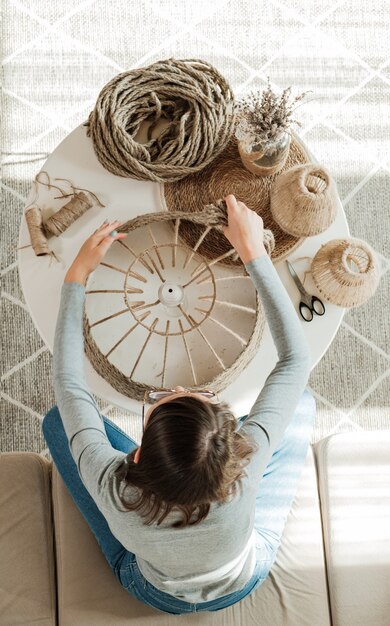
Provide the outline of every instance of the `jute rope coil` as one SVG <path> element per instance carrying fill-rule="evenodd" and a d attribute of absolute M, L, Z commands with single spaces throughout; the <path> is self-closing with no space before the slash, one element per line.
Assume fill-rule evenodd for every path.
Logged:
<path fill-rule="evenodd" d="M 324 298 L 330 302 L 342 307 L 355 307 L 361 305 L 373 295 L 377 288 L 380 280 L 381 268 L 379 257 L 368 243 L 358 238 L 333 239 L 321 246 L 311 263 L 311 271 L 313 279 L 318 289 Z"/>
<path fill-rule="evenodd" d="M 87 135 L 91 136 L 96 155 L 102 166 L 115 175 L 157 182 L 176 181 L 207 166 L 224 148 L 233 132 L 235 118 L 233 105 L 234 97 L 228 82 L 212 65 L 199 59 L 179 59 L 169 58 L 155 62 L 149 66 L 126 71 L 116 76 L 104 86 L 99 95 L 96 104 L 87 121 Z M 142 144 L 135 139 L 142 123 L 153 121 L 148 130 L 148 143 Z M 162 117 L 170 122 L 157 138 L 151 138 L 152 130 Z"/>
<path fill-rule="evenodd" d="M 169 211 L 184 210 L 196 213 L 203 210 L 205 206 L 216 203 L 220 199 L 231 193 L 262 217 L 265 229 L 271 231 L 274 236 L 275 246 L 272 252 L 272 260 L 279 260 L 288 256 L 304 239 L 303 235 L 295 236 L 285 232 L 273 218 L 270 207 L 270 198 L 271 190 L 281 173 L 265 177 L 257 176 L 244 167 L 238 151 L 237 140 L 233 137 L 219 156 L 208 166 L 198 173 L 192 174 L 177 182 L 163 184 L 161 198 L 163 206 Z M 228 251 L 229 243 L 224 235 L 216 229 L 212 229 L 201 243 L 198 251 L 203 255 L 210 258 Z M 307 163 L 312 160 L 296 134 L 292 131 L 292 139 L 287 160 L 281 172 L 283 172 L 300 163 Z M 188 222 L 182 232 L 182 239 L 191 247 L 196 243 L 202 231 L 201 227 L 195 223 Z M 229 257 L 223 262 L 231 265 L 241 262 L 233 257 Z"/>
<path fill-rule="evenodd" d="M 133 373 L 138 362 L 137 360 L 131 375 L 127 376 L 104 356 L 91 333 L 91 325 L 85 309 L 83 323 L 85 342 L 85 351 L 92 365 L 99 374 L 105 378 L 118 392 L 141 401 L 146 390 L 158 390 L 164 388 L 149 385 L 135 379 Z M 210 380 L 191 386 L 193 390 L 202 389 L 206 386 L 217 392 L 227 387 L 242 371 L 252 359 L 258 350 L 265 325 L 265 314 L 258 294 L 255 290 L 256 306 L 254 324 L 247 344 L 232 364 Z M 117 228 L 117 232 L 129 232 L 154 223 L 171 221 L 175 221 L 175 239 L 171 247 L 176 246 L 180 236 L 179 227 L 182 220 L 201 225 L 205 228 L 221 228 L 225 217 L 220 207 L 214 207 L 195 214 L 181 211 L 154 213 L 139 216 L 123 224 Z M 217 256 L 211 261 L 203 257 L 204 265 L 209 268 L 220 260 Z M 222 257 L 232 256 L 236 254 L 234 248 L 230 248 Z M 154 330 L 155 323 L 150 326 L 148 338 Z M 167 331 L 159 331 L 159 335 L 168 335 Z M 246 271 L 242 278 L 248 278 Z M 196 320 L 188 319 L 190 323 Z M 196 324 L 192 325 L 196 330 Z M 177 384 L 181 384 L 178 379 Z"/>
<path fill-rule="evenodd" d="M 336 184 L 328 169 L 321 165 L 310 163 L 308 164 L 298 165 L 280 174 L 271 189 L 270 205 L 273 218 L 284 231 L 295 236 L 314 236 L 326 230 L 337 217 L 338 197 Z"/>

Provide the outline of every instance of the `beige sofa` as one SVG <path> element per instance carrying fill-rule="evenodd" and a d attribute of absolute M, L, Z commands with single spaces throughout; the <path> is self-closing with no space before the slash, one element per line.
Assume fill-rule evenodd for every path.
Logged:
<path fill-rule="evenodd" d="M 0 626 L 23 625 L 44 626 L 58 624 L 62 626 L 115 626 L 130 625 L 161 626 L 189 624 L 218 626 L 390 626 L 390 430 L 331 435 L 310 448 L 299 489 L 289 516 L 276 562 L 264 584 L 241 602 L 222 611 L 176 616 L 162 613 L 144 605 L 129 595 L 118 583 L 105 560 L 95 539 L 66 489 L 55 467 L 43 457 L 34 453 L 2 453 L 0 460 Z"/>

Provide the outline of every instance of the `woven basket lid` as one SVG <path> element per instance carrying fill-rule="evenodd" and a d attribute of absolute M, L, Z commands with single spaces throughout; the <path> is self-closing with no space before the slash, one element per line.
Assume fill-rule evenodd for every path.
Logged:
<path fill-rule="evenodd" d="M 311 267 L 312 278 L 323 297 L 330 302 L 343 307 L 355 307 L 361 305 L 373 295 L 379 284 L 381 272 L 381 264 L 378 256 L 369 244 L 363 240 L 356 238 L 333 239 L 322 245 L 312 260 Z"/>
<path fill-rule="evenodd" d="M 231 193 L 262 217 L 265 230 L 269 229 L 273 232 L 275 240 L 275 247 L 272 253 L 272 261 L 279 260 L 287 256 L 300 245 L 304 238 L 293 236 L 283 231 L 273 218 L 270 206 L 270 194 L 271 188 L 277 178 L 285 171 L 298 164 L 311 162 L 311 158 L 296 134 L 292 131 L 292 138 L 286 163 L 280 172 L 271 176 L 257 176 L 244 167 L 238 149 L 237 139 L 233 137 L 224 150 L 211 164 L 196 174 L 192 174 L 179 181 L 172 183 L 165 183 L 162 187 L 162 203 L 168 211 L 178 211 L 195 212 L 202 211 L 204 206 L 216 202 Z M 223 233 L 213 230 L 205 238 L 199 248 L 200 253 L 209 257 L 222 254 L 228 250 L 230 245 Z M 198 225 L 188 224 L 187 228 L 182 233 L 182 237 L 190 247 L 194 246 L 202 233 L 202 229 Z M 230 257 L 223 261 L 227 264 L 240 264 L 241 260 Z"/>
<path fill-rule="evenodd" d="M 338 196 L 336 184 L 328 169 L 321 165 L 314 163 L 300 164 L 280 174 L 271 190 L 270 204 L 272 216 L 281 228 L 287 233 L 294 236 L 313 236 L 325 231 L 336 218 L 338 203 Z"/>
<path fill-rule="evenodd" d="M 100 264 L 88 279 L 84 315 L 85 351 L 93 367 L 118 392 L 141 401 L 146 391 L 182 385 L 193 390 L 208 388 L 216 392 L 226 388 L 250 362 L 258 350 L 265 325 L 265 313 L 258 294 L 250 277 L 242 266 L 228 266 L 218 261 L 218 256 L 211 260 L 182 242 L 181 231 L 186 225 L 186 221 L 196 221 L 204 230 L 210 227 L 210 216 L 205 212 L 194 215 L 181 212 L 163 212 L 142 215 L 121 225 L 116 230 L 129 233 L 126 239 L 115 241 Z M 234 248 L 230 248 L 230 255 L 236 254 Z"/>

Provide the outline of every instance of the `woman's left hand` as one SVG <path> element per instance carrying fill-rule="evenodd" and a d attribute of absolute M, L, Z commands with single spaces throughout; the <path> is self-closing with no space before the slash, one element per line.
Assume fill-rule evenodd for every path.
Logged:
<path fill-rule="evenodd" d="M 113 236 L 109 234 L 117 228 L 121 223 L 118 219 L 110 223 L 105 222 L 84 242 L 72 264 L 68 270 L 64 280 L 66 282 L 79 282 L 85 285 L 87 279 L 89 275 L 101 262 L 106 253 L 116 239 L 122 239 L 126 237 L 128 233 L 118 233 Z"/>

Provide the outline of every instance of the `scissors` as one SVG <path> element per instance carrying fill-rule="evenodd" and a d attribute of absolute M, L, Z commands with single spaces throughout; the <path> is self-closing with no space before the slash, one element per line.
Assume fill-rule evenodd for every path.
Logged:
<path fill-rule="evenodd" d="M 301 300 L 299 304 L 299 311 L 302 317 L 305 321 L 310 322 L 313 318 L 313 313 L 315 313 L 322 316 L 325 312 L 325 308 L 323 303 L 317 296 L 309 294 L 306 290 L 303 285 L 291 264 L 287 259 L 286 261 L 287 265 L 290 272 L 295 282 L 297 287 L 301 294 Z"/>

